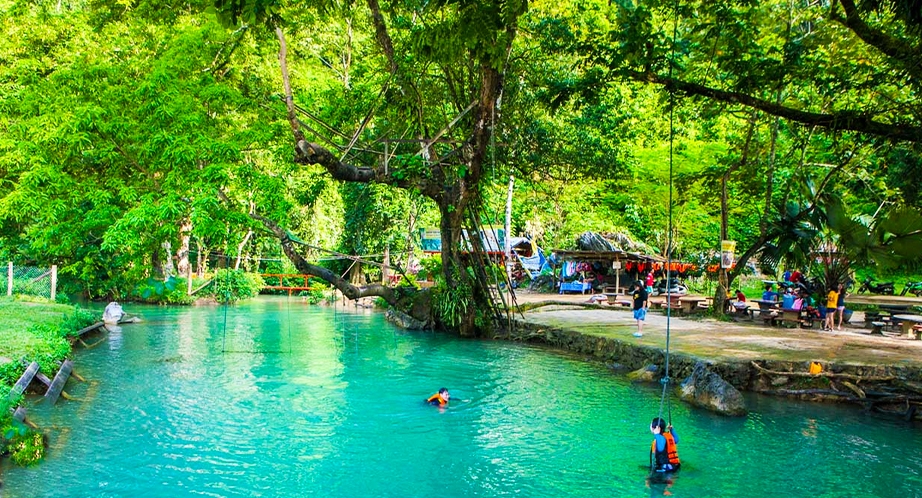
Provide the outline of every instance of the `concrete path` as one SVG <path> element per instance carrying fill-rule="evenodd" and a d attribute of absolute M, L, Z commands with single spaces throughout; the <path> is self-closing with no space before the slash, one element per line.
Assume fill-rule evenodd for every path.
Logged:
<path fill-rule="evenodd" d="M 888 331 L 882 336 L 871 336 L 868 329 L 849 326 L 842 331 L 824 331 L 817 329 L 766 327 L 757 318 L 755 322 L 726 322 L 708 318 L 683 318 L 671 317 L 668 322 L 671 351 L 688 354 L 704 359 L 743 360 L 821 361 L 862 365 L 890 365 L 922 368 L 922 341 L 913 340 Z M 571 304 L 588 303 L 589 295 L 538 294 L 519 291 L 516 296 L 518 304 L 551 302 L 556 303 L 525 312 L 525 320 L 531 323 L 555 327 L 655 347 L 665 348 L 667 319 L 662 313 L 654 311 L 648 313 L 642 338 L 635 338 L 636 324 L 629 309 L 602 304 L 588 308 L 576 307 Z M 862 314 L 855 313 L 852 322 L 863 324 Z"/>

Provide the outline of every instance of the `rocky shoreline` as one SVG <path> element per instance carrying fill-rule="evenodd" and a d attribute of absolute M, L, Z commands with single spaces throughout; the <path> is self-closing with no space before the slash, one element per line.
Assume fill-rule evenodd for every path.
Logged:
<path fill-rule="evenodd" d="M 879 365 L 873 366 L 832 361 L 822 362 L 822 372 L 810 374 L 810 362 L 772 359 L 728 359 L 701 358 L 680 352 L 670 351 L 670 377 L 677 387 L 692 375 L 696 366 L 703 364 L 708 372 L 715 374 L 738 390 L 811 401 L 850 403 L 865 409 L 891 414 L 910 420 L 922 420 L 922 368 L 911 366 Z M 661 370 L 665 359 L 664 348 L 628 342 L 617 338 L 603 337 L 573 330 L 513 319 L 512 326 L 496 335 L 496 339 L 540 344 L 590 357 L 607 364 L 617 372 L 625 373 L 655 367 Z M 659 382 L 659 377 L 655 375 L 647 380 Z"/>

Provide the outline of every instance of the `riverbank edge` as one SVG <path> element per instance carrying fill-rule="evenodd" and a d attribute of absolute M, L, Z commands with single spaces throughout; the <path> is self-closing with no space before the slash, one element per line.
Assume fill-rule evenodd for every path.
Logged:
<path fill-rule="evenodd" d="M 689 376 L 697 363 L 704 363 L 708 370 L 718 375 L 738 390 L 814 402 L 831 402 L 855 404 L 866 409 L 899 416 L 909 420 L 922 420 L 922 385 L 922 368 L 891 365 L 866 365 L 838 362 L 823 362 L 823 373 L 815 376 L 809 373 L 810 362 L 760 359 L 752 360 L 737 360 L 705 358 L 670 351 L 669 363 L 671 380 L 677 387 Z M 604 363 L 617 373 L 624 374 L 653 365 L 663 369 L 666 349 L 629 343 L 618 339 L 597 336 L 570 329 L 531 323 L 513 318 L 511 326 L 495 335 L 493 339 L 542 344 L 552 348 L 590 357 Z"/>

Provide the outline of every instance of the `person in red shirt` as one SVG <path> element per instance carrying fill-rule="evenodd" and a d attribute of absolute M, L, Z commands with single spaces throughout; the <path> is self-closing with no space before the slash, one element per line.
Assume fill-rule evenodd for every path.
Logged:
<path fill-rule="evenodd" d="M 654 279 L 652 271 L 646 275 L 645 284 L 646 290 L 648 294 L 652 294 L 653 291 Z"/>

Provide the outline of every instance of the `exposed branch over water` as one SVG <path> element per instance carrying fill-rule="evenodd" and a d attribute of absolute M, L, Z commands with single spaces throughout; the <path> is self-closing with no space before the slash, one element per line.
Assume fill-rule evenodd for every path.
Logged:
<path fill-rule="evenodd" d="M 803 377 L 814 378 L 819 377 L 843 379 L 847 379 L 859 381 L 876 382 L 885 382 L 895 380 L 896 376 L 860 376 L 852 374 L 827 372 L 814 373 L 804 372 L 785 372 L 769 370 L 761 366 L 755 362 L 750 362 L 754 367 L 762 373 L 781 376 L 792 377 Z"/>

